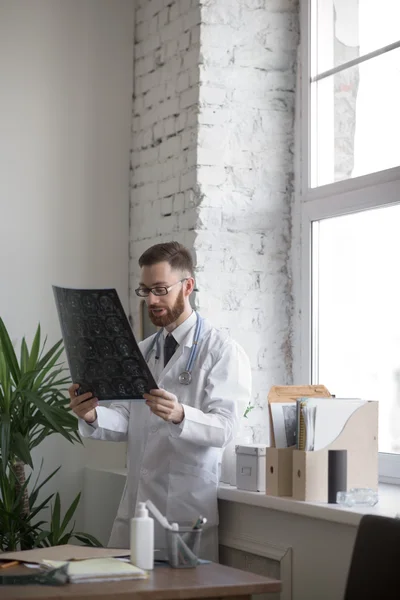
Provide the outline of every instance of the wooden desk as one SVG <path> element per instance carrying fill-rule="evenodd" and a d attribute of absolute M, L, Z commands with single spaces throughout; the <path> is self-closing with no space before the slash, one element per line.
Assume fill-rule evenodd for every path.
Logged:
<path fill-rule="evenodd" d="M 78 583 L 55 587 L 39 586 L 0 586 L 0 600 L 18 600 L 22 599 L 43 600 L 183 600 L 201 599 L 216 600 L 222 599 L 239 600 L 250 600 L 252 594 L 279 592 L 281 588 L 281 581 L 256 575 L 219 564 L 212 563 L 191 569 L 174 569 L 167 567 L 155 567 L 148 580 L 137 580 L 91 584 L 87 583 Z"/>

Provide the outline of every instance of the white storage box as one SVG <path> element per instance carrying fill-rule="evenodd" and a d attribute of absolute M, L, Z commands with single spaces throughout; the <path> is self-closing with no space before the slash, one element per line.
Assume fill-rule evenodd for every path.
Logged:
<path fill-rule="evenodd" d="M 266 493 L 266 445 L 256 444 L 251 444 L 247 445 L 235 445 L 236 457 L 236 483 L 237 489 Z"/>

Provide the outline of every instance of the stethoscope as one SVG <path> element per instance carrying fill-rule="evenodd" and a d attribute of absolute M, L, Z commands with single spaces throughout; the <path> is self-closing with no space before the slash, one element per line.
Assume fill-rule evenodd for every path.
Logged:
<path fill-rule="evenodd" d="M 197 354 L 203 320 L 196 311 L 196 326 L 193 341 L 185 370 L 179 375 L 178 380 L 181 385 L 189 385 L 192 380 L 192 370 Z M 161 347 L 160 346 L 160 339 L 164 329 L 160 329 L 156 335 L 147 351 L 145 359 L 147 363 L 155 344 L 156 346 L 156 351 L 155 360 L 159 360 Z"/>

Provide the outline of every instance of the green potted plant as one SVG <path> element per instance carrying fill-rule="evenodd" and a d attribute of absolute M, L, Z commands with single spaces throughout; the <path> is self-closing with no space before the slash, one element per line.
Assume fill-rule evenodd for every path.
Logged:
<path fill-rule="evenodd" d="M 70 524 L 80 499 L 79 493 L 61 520 L 60 494 L 51 494 L 39 503 L 39 491 L 56 474 L 58 468 L 39 484 L 40 470 L 34 486 L 30 485 L 33 471 L 27 477 L 26 468 L 33 469 L 31 451 L 50 435 L 58 433 L 70 442 L 81 442 L 77 429 L 77 420 L 68 409 L 69 401 L 63 393 L 68 383 L 63 366 L 58 362 L 63 351 L 62 339 L 45 352 L 46 339 L 42 343 L 39 323 L 30 349 L 23 337 L 18 358 L 4 323 L 0 317 L 0 551 L 64 544 L 72 537 L 88 545 L 101 545 L 93 536 L 74 531 L 74 524 Z M 50 521 L 37 520 L 54 497 Z"/>

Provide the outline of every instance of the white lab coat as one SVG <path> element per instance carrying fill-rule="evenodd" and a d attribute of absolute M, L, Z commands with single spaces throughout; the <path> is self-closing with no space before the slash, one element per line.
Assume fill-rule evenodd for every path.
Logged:
<path fill-rule="evenodd" d="M 157 382 L 159 386 L 174 394 L 184 406 L 185 417 L 181 424 L 168 423 L 152 413 L 144 402 L 137 401 L 115 402 L 109 407 L 97 407 L 97 422 L 91 426 L 80 420 L 79 429 L 82 436 L 94 439 L 114 441 L 127 441 L 128 473 L 125 487 L 109 541 L 109 547 L 129 548 L 130 520 L 134 515 L 137 502 L 151 499 L 170 522 L 192 522 L 201 514 L 207 518 L 207 526 L 203 532 L 202 557 L 216 559 L 218 514 L 217 505 L 217 491 L 222 451 L 235 434 L 239 419 L 250 399 L 251 389 L 251 372 L 249 360 L 242 348 L 227 335 L 217 330 L 204 320 L 198 352 L 192 371 L 192 381 L 189 386 L 178 383 L 178 376 L 186 367 L 194 335 L 195 319 L 193 325 L 169 362 L 161 372 Z M 155 548 L 165 548 L 165 533 L 155 521 Z M 153 373 L 157 372 L 154 346 L 147 362 Z M 145 357 L 152 341 L 152 336 L 138 344 Z"/>

